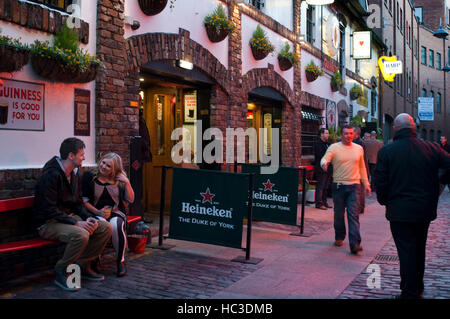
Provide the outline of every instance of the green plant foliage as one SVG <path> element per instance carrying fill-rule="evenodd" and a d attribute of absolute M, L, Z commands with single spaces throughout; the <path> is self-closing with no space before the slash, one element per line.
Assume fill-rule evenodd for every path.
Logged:
<path fill-rule="evenodd" d="M 262 29 L 260 25 L 259 24 L 253 33 L 252 37 L 250 40 L 250 46 L 254 48 L 262 51 L 266 53 L 270 53 L 274 51 L 274 47 L 267 38 L 266 32 Z"/>
<path fill-rule="evenodd" d="M 363 121 L 360 115 L 356 115 L 351 119 L 349 124 L 352 126 L 357 126 L 362 127 L 363 125 Z"/>
<path fill-rule="evenodd" d="M 299 59 L 297 55 L 293 52 L 290 52 L 290 46 L 288 42 L 287 41 L 278 54 L 278 57 L 281 58 L 285 58 L 289 60 L 293 65 L 297 65 L 299 63 Z"/>
<path fill-rule="evenodd" d="M 21 38 L 17 39 L 15 39 L 5 35 L 1 35 L 1 28 L 0 31 L 0 45 L 10 46 L 19 49 L 29 49 L 29 46 L 20 42 Z"/>
<path fill-rule="evenodd" d="M 351 89 L 350 88 L 350 93 L 360 96 L 363 94 L 363 91 L 361 86 L 355 83 Z"/>
<path fill-rule="evenodd" d="M 331 78 L 331 82 L 332 84 L 338 86 L 336 87 L 341 87 L 343 86 L 345 82 L 342 80 L 342 76 L 339 70 L 336 70 L 332 76 Z"/>
<path fill-rule="evenodd" d="M 311 60 L 311 62 L 306 66 L 305 71 L 311 72 L 315 74 L 313 75 L 319 76 L 323 76 L 324 74 L 323 69 L 319 67 Z"/>
<path fill-rule="evenodd" d="M 72 52 L 76 52 L 79 46 L 79 39 L 77 34 L 74 28 L 69 28 L 65 22 L 62 26 L 60 31 L 56 33 L 55 37 L 53 39 L 53 46 L 57 47 L 63 50 L 68 50 Z"/>
<path fill-rule="evenodd" d="M 230 33 L 234 31 L 235 27 L 233 23 L 229 20 L 226 14 L 224 7 L 220 3 L 215 10 L 204 18 L 204 24 L 212 26 L 215 28 L 217 33 L 220 33 L 220 29 L 224 29 L 230 32 Z"/>
<path fill-rule="evenodd" d="M 60 61 L 62 68 L 70 68 L 74 70 L 86 71 L 93 66 L 97 66 L 104 67 L 100 60 L 79 48 L 79 43 L 78 38 L 74 39 L 74 30 L 73 32 L 66 26 L 61 29 L 53 40 L 53 45 L 50 45 L 49 41 L 42 42 L 37 39 L 31 46 L 31 55 L 43 57 Z"/>
<path fill-rule="evenodd" d="M 328 129 L 329 133 L 329 141 L 330 143 L 334 143 L 338 141 L 339 141 L 341 132 L 341 128 L 338 126 L 337 130 L 335 131 L 333 127 L 329 127 Z"/>

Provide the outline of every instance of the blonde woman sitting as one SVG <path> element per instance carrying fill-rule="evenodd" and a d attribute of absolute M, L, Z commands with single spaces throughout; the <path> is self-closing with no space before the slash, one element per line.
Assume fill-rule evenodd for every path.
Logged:
<path fill-rule="evenodd" d="M 126 232 L 126 209 L 127 203 L 132 203 L 134 200 L 134 192 L 123 168 L 121 157 L 115 153 L 108 153 L 99 160 L 97 169 L 93 171 L 88 171 L 83 174 L 83 198 L 86 208 L 100 219 L 104 219 L 110 222 L 113 227 L 112 240 L 113 245 L 116 252 L 117 262 L 117 277 L 125 276 L 126 270 L 124 256 L 127 245 Z"/>

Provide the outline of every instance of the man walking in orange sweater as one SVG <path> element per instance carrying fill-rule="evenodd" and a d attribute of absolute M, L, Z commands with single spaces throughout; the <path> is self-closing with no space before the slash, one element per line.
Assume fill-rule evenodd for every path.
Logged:
<path fill-rule="evenodd" d="M 360 183 L 362 182 L 365 190 L 369 195 L 371 191 L 364 160 L 364 155 L 363 148 L 359 145 L 352 143 L 354 135 L 354 129 L 350 126 L 343 126 L 341 133 L 341 142 L 333 144 L 329 147 L 321 161 L 322 168 L 326 170 L 331 162 L 333 166 L 333 185 L 332 189 L 333 193 L 334 209 L 335 246 L 341 247 L 346 235 L 345 218 L 345 208 L 347 208 L 347 215 L 349 231 L 349 241 L 351 253 L 356 254 L 362 250 L 361 243 L 359 217 L 361 190 Z"/>

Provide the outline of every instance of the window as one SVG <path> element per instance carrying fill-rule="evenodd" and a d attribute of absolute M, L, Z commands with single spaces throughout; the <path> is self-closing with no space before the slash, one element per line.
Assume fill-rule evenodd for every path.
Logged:
<path fill-rule="evenodd" d="M 422 97 L 426 97 L 427 95 L 427 90 L 426 89 L 422 89 Z"/>
<path fill-rule="evenodd" d="M 430 49 L 429 52 L 429 65 L 430 67 L 434 67 L 434 51 Z"/>
<path fill-rule="evenodd" d="M 314 6 L 309 5 L 307 9 L 307 15 L 306 20 L 307 18 L 307 24 L 306 39 L 309 43 L 313 44 L 315 40 L 314 34 L 315 18 L 315 10 Z"/>
<path fill-rule="evenodd" d="M 58 9 L 56 10 L 67 12 L 67 7 L 73 3 L 75 1 L 71 0 L 29 0 L 32 2 L 43 4 L 51 8 Z"/>
<path fill-rule="evenodd" d="M 430 131 L 429 139 L 430 141 L 434 141 L 435 140 L 434 131 L 432 128 Z"/>
<path fill-rule="evenodd" d="M 255 7 L 259 10 L 264 7 L 264 0 L 248 0 L 247 2 L 251 5 Z"/>
<path fill-rule="evenodd" d="M 301 124 L 302 130 L 301 134 L 302 146 L 302 155 L 314 155 L 313 147 L 316 140 L 318 136 L 317 135 L 323 118 L 319 114 L 320 110 L 315 110 L 317 109 L 310 108 L 303 106 L 301 114 L 302 114 Z"/>
<path fill-rule="evenodd" d="M 441 70 L 441 55 L 440 53 L 436 53 L 436 69 Z"/>
<path fill-rule="evenodd" d="M 427 60 L 426 51 L 427 51 L 426 47 L 422 46 L 421 49 L 421 62 L 423 65 L 427 65 Z"/>
<path fill-rule="evenodd" d="M 419 24 L 423 24 L 423 8 L 421 7 L 417 7 L 413 10 L 415 10 L 415 16 L 417 17 L 418 21 Z"/>
<path fill-rule="evenodd" d="M 377 102 L 377 93 L 375 91 L 371 91 L 371 115 L 372 117 L 376 116 Z"/>
<path fill-rule="evenodd" d="M 401 26 L 400 25 L 399 20 L 400 22 L 399 13 L 399 5 L 397 1 L 396 10 L 397 8 L 396 13 L 396 19 L 397 27 Z"/>
<path fill-rule="evenodd" d="M 388 6 L 389 11 L 393 12 L 392 11 L 392 0 L 389 0 L 389 8 Z"/>
<path fill-rule="evenodd" d="M 404 10 L 400 9 L 400 23 L 399 28 L 400 26 L 400 30 L 403 34 L 403 11 Z"/>
<path fill-rule="evenodd" d="M 437 93 L 436 98 L 436 113 L 440 114 L 441 112 L 441 93 Z"/>
<path fill-rule="evenodd" d="M 425 129 L 422 129 L 421 138 L 424 140 L 428 139 L 427 138 L 427 133 Z"/>

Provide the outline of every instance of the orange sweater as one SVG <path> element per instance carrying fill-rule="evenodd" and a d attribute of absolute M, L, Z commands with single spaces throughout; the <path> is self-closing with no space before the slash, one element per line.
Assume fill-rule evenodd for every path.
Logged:
<path fill-rule="evenodd" d="M 348 146 L 340 142 L 331 145 L 327 150 L 321 161 L 321 165 L 323 166 L 327 163 L 333 163 L 333 183 L 354 184 L 359 184 L 362 182 L 366 186 L 369 184 L 364 159 L 364 153 L 363 149 L 360 145 L 353 143 Z"/>

